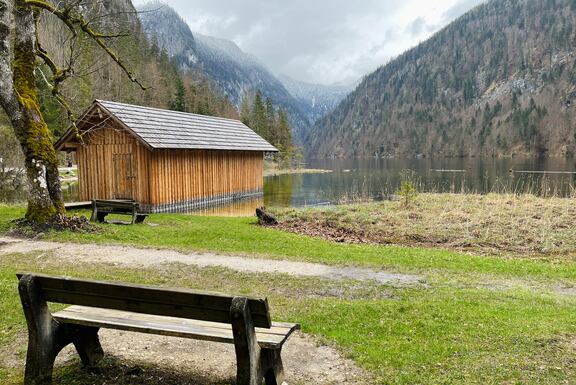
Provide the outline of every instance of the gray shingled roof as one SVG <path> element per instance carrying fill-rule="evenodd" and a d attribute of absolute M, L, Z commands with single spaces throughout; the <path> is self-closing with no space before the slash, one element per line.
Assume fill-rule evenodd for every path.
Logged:
<path fill-rule="evenodd" d="M 154 149 L 198 149 L 231 150 L 274 152 L 278 150 L 248 127 L 238 120 L 227 119 L 173 111 L 98 100 L 96 102 L 120 121 L 144 142 Z"/>

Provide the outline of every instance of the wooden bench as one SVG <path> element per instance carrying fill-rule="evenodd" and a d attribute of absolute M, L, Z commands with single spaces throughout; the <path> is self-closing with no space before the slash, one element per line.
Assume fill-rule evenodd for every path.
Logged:
<path fill-rule="evenodd" d="M 97 221 L 101 223 L 105 221 L 105 217 L 109 214 L 124 214 L 132 216 L 131 224 L 138 223 L 136 224 L 143 223 L 148 214 L 139 213 L 140 206 L 137 202 L 130 200 L 92 200 L 92 212 L 91 221 Z"/>
<path fill-rule="evenodd" d="M 235 344 L 237 363 L 237 385 L 261 385 L 264 379 L 267 385 L 281 385 L 284 380 L 281 351 L 283 345 L 293 331 L 300 329 L 298 324 L 271 322 L 267 300 L 180 289 L 170 289 L 132 284 L 84 280 L 27 273 L 18 273 L 20 297 L 28 326 L 29 336 L 24 385 L 50 385 L 54 361 L 59 352 L 70 343 L 74 344 L 83 364 L 92 368 L 104 355 L 98 336 L 99 328 L 107 328 Z M 47 306 L 48 302 L 73 305 L 52 314 Z"/>

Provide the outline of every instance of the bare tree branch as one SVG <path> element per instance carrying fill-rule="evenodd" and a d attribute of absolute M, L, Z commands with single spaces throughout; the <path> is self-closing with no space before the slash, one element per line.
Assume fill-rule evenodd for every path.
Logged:
<path fill-rule="evenodd" d="M 65 97 L 60 91 L 60 84 L 63 82 L 73 74 L 73 60 L 70 60 L 68 68 L 60 69 L 53 59 L 49 56 L 47 51 L 42 48 L 38 34 L 38 30 L 39 12 L 35 12 L 34 21 L 36 25 L 35 32 L 36 36 L 35 40 L 36 48 L 36 54 L 41 58 L 51 71 L 52 73 L 51 82 L 46 78 L 41 70 L 40 71 L 45 81 L 50 89 L 53 96 L 66 111 L 68 120 L 70 121 L 77 134 L 79 134 L 79 132 L 75 122 L 76 121 L 76 117 Z"/>
<path fill-rule="evenodd" d="M 69 7 L 62 9 L 60 9 L 47 1 L 41 0 L 25 0 L 24 2 L 29 5 L 36 8 L 45 10 L 53 14 L 61 20 L 70 30 L 75 37 L 77 34 L 77 27 L 100 46 L 107 54 L 123 71 L 130 80 L 132 82 L 138 85 L 143 90 L 149 89 L 143 85 L 128 68 L 126 64 L 108 45 L 105 40 L 114 36 L 97 32 L 90 27 L 90 22 L 86 19 L 79 12 L 75 12 L 74 7 Z"/>

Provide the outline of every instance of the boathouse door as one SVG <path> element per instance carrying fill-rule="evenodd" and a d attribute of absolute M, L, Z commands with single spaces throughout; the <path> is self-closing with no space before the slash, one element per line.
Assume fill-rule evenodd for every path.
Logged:
<path fill-rule="evenodd" d="M 132 154 L 113 154 L 114 172 L 114 199 L 134 199 L 134 186 L 135 174 L 133 168 Z"/>

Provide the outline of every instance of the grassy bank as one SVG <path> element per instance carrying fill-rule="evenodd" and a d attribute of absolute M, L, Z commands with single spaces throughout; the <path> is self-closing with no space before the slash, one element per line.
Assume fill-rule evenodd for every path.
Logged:
<path fill-rule="evenodd" d="M 550 279 L 576 280 L 576 264 L 569 258 L 557 259 L 554 264 L 546 260 L 502 257 L 498 256 L 483 256 L 429 247 L 409 247 L 389 245 L 354 244 L 339 243 L 317 238 L 285 232 L 275 228 L 264 228 L 257 225 L 254 218 L 201 217 L 178 214 L 157 214 L 148 218 L 145 224 L 136 226 L 98 225 L 100 232 L 84 234 L 66 232 L 45 234 L 43 238 L 48 240 L 85 243 L 120 244 L 141 247 L 167 248 L 185 251 L 210 251 L 220 253 L 230 253 L 260 258 L 284 259 L 323 263 L 334 265 L 354 265 L 401 272 L 418 273 L 425 272 L 434 273 L 441 269 L 443 275 L 449 274 L 457 276 L 464 274 L 491 274 L 503 277 L 534 277 Z M 6 232 L 10 227 L 10 220 L 23 216 L 24 208 L 3 206 L 0 210 L 0 232 Z"/>
<path fill-rule="evenodd" d="M 575 261 L 576 255 L 576 226 L 573 221 L 576 216 L 576 199 L 541 198 L 530 195 L 521 196 L 494 194 L 484 195 L 462 194 L 420 194 L 411 204 L 405 205 L 399 201 L 387 201 L 375 203 L 344 205 L 331 208 L 309 209 L 305 210 L 287 209 L 277 212 L 284 223 L 282 228 L 294 232 L 347 242 L 362 242 L 423 247 L 443 248 L 448 250 L 472 252 L 476 254 L 539 259 Z"/>
<path fill-rule="evenodd" d="M 165 265 L 151 269 L 130 269 L 108 265 L 76 264 L 59 260 L 57 255 L 42 252 L 1 256 L 0 262 L 0 376 L 7 385 L 21 384 L 26 329 L 17 294 L 15 271 L 26 270 L 93 278 L 267 296 L 275 319 L 300 322 L 305 331 L 336 347 L 371 373 L 375 384 L 570 384 L 576 376 L 575 350 L 576 342 L 576 270 L 570 216 L 574 213 L 571 200 L 483 196 L 421 195 L 413 207 L 403 208 L 398 201 L 299 211 L 283 210 L 279 217 L 293 225 L 316 223 L 359 236 L 358 227 L 369 232 L 385 228 L 395 231 L 397 242 L 412 246 L 338 242 L 257 226 L 254 218 L 199 217 L 177 214 L 151 215 L 145 224 L 132 226 L 98 225 L 99 232 L 86 234 L 46 233 L 44 240 L 105 244 L 113 243 L 146 247 L 239 254 L 253 257 L 309 261 L 337 265 L 352 265 L 420 274 L 425 284 L 414 287 L 397 288 L 369 282 L 341 281 L 291 277 L 285 275 L 240 273 L 220 268 L 203 269 L 180 265 Z M 104 362 L 106 376 L 87 374 L 76 363 L 57 369 L 57 383 L 103 385 L 107 383 L 153 385 L 167 372 L 151 363 L 145 370 L 151 377 L 139 376 L 138 362 Z M 456 239 L 467 235 L 472 246 L 463 247 L 443 242 L 405 241 L 409 233 Z M 23 215 L 24 207 L 0 206 L 0 234 L 10 230 L 10 221 Z M 176 384 L 189 381 L 189 372 L 169 374 Z M 557 238 L 555 250 L 542 250 L 535 246 Z M 487 238 L 496 246 L 502 239 L 504 248 L 486 247 Z M 522 232 L 528 244 L 521 246 Z"/>
<path fill-rule="evenodd" d="M 276 162 L 268 161 L 264 161 L 264 176 L 276 176 L 290 174 L 306 174 L 329 173 L 333 170 L 313 169 L 301 167 L 285 167 Z"/>
<path fill-rule="evenodd" d="M 506 291 L 448 286 L 397 288 L 357 282 L 339 282 L 265 274 L 250 274 L 233 272 L 225 269 L 202 269 L 179 265 L 171 265 L 160 268 L 135 270 L 104 265 L 67 264 L 47 253 L 4 256 L 0 261 L 0 313 L 0 374 L 5 385 L 21 384 L 22 365 L 25 348 L 25 325 L 17 295 L 15 271 L 29 270 L 91 278 L 185 287 L 269 297 L 274 320 L 300 321 L 305 332 L 314 334 L 323 341 L 336 346 L 346 355 L 367 369 L 374 377 L 371 384 L 549 384 L 569 383 L 576 377 L 576 366 L 573 359 L 576 330 L 576 298 L 538 290 L 529 291 L 518 289 Z M 167 374 L 164 368 L 149 363 L 143 370 L 140 363 L 105 361 L 103 374 L 95 375 L 80 370 L 77 361 L 56 371 L 56 384 L 156 384 L 159 376 Z M 187 371 L 169 375 L 178 383 L 194 380 Z"/>

